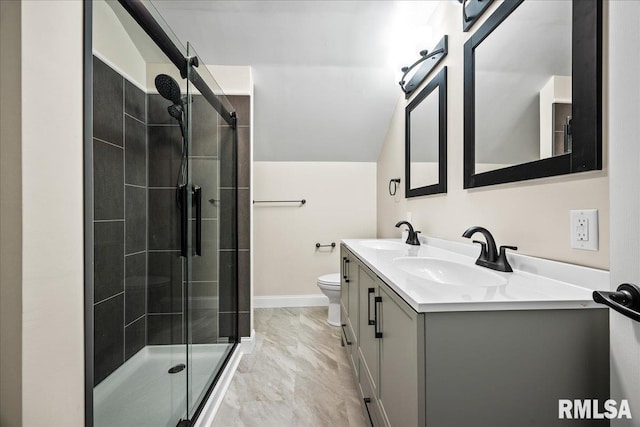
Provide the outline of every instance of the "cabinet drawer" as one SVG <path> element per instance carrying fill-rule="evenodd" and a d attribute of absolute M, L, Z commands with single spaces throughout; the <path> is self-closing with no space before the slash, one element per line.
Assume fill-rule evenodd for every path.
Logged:
<path fill-rule="evenodd" d="M 341 307 L 341 318 L 340 322 L 341 328 L 341 333 L 342 343 L 347 351 L 348 354 L 354 353 L 357 346 L 357 340 L 352 328 L 350 320 L 347 315 L 344 307 Z"/>
<path fill-rule="evenodd" d="M 347 354 L 347 357 L 351 366 L 353 370 L 353 375 L 357 382 L 358 375 L 358 371 L 356 363 L 357 357 L 357 340 L 352 328 L 351 323 L 349 319 L 346 315 L 344 308 L 341 308 L 341 340 Z"/>
<path fill-rule="evenodd" d="M 365 420 L 369 422 L 371 426 L 378 427 L 384 426 L 377 399 L 373 388 L 371 382 L 370 374 L 366 368 L 366 364 L 361 361 L 361 366 L 360 379 L 359 383 L 362 399 L 362 408 L 365 418 Z"/>

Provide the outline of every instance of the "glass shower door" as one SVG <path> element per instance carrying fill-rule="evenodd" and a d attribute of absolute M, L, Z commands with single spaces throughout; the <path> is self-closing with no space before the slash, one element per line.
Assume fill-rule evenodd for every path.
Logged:
<path fill-rule="evenodd" d="M 85 60 L 92 62 L 92 122 L 91 161 L 88 185 L 94 196 L 88 198 L 93 255 L 88 268 L 93 269 L 93 280 L 86 288 L 93 318 L 92 367 L 93 387 L 88 398 L 93 400 L 89 416 L 96 427 L 128 426 L 173 427 L 188 417 L 187 400 L 187 349 L 184 274 L 189 260 L 181 256 L 180 221 L 181 205 L 175 188 L 186 179 L 186 163 L 183 104 L 187 84 L 179 70 L 147 34 L 138 25 L 121 2 L 97 0 L 84 3 L 92 11 L 92 55 Z M 186 51 L 150 3 L 145 3 L 146 10 L 154 17 L 158 25 L 185 56 Z"/>
<path fill-rule="evenodd" d="M 187 87 L 188 149 L 189 168 L 187 183 L 192 211 L 189 217 L 191 242 L 187 263 L 188 267 L 185 301 L 188 370 L 187 377 L 189 419 L 194 419 L 237 341 L 237 276 L 236 199 L 236 164 L 235 131 L 230 113 L 232 108 L 219 86 L 206 68 L 198 57 L 192 46 L 187 44 L 188 56 L 192 59 L 188 68 Z"/>

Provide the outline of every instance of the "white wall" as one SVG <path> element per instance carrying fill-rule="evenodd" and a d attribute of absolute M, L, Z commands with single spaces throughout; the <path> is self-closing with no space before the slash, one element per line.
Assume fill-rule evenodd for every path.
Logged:
<path fill-rule="evenodd" d="M 305 295 L 322 294 L 316 284 L 317 277 L 324 274 L 340 272 L 339 243 L 343 238 L 375 238 L 376 230 L 375 186 L 376 163 L 330 162 L 255 162 L 253 183 L 255 200 L 283 200 L 306 199 L 304 207 L 294 204 L 254 205 L 254 291 L 256 297 L 279 295 Z M 336 249 L 316 251 L 315 242 L 325 244 L 336 242 Z"/>
<path fill-rule="evenodd" d="M 83 3 L 74 1 L 22 1 L 22 199 L 23 203 L 22 252 L 22 320 L 23 324 L 22 367 L 22 421 L 24 426 L 80 426 L 84 424 L 84 332 L 83 222 Z"/>
<path fill-rule="evenodd" d="M 92 30 L 94 54 L 140 88 L 146 91 L 146 62 L 113 10 L 104 0 L 93 1 L 93 25 Z M 114 7 L 121 7 L 117 3 Z M 153 80 L 149 83 L 153 86 Z"/>
<path fill-rule="evenodd" d="M 225 94 L 226 95 L 246 95 L 253 96 L 253 83 L 252 70 L 250 66 L 235 66 L 213 65 L 206 65 L 209 71 Z"/>
<path fill-rule="evenodd" d="M 638 136 L 640 132 L 640 92 L 637 85 L 637 77 L 640 72 L 640 52 L 635 48 L 640 37 L 640 2 L 612 1 L 610 5 L 609 74 L 610 96 L 610 112 L 611 174 L 610 190 L 611 194 L 611 289 L 615 290 L 621 282 L 640 284 L 640 265 L 638 261 L 640 253 L 640 191 L 638 185 L 640 178 Z M 634 420 L 612 421 L 613 426 L 637 426 L 640 411 L 640 324 L 610 310 L 611 366 L 611 399 L 628 399 Z"/>
<path fill-rule="evenodd" d="M 469 242 L 460 236 L 468 226 L 479 225 L 489 228 L 500 245 L 517 245 L 520 253 L 605 269 L 609 266 L 609 205 L 606 125 L 607 105 L 604 106 L 604 170 L 468 190 L 463 190 L 463 44 L 473 32 L 462 33 L 460 23 L 460 5 L 456 2 L 445 2 L 436 15 L 435 33 L 449 34 L 449 52 L 442 65 L 448 66 L 448 194 L 404 199 L 404 109 L 409 101 L 400 97 L 378 160 L 377 181 L 377 237 L 399 237 L 400 231 L 394 227 L 396 221 L 407 218 L 409 213 L 416 228 L 427 235 L 441 238 Z M 600 238 L 600 250 L 595 252 L 570 248 L 569 210 L 595 208 L 599 210 Z M 403 180 L 396 197 L 388 194 L 388 180 L 398 177 Z M 484 16 L 489 16 L 500 2 L 495 2 Z"/>

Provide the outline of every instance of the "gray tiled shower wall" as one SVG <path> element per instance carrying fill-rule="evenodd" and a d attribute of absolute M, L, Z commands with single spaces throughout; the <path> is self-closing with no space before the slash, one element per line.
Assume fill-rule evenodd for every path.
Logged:
<path fill-rule="evenodd" d="M 94 56 L 93 152 L 94 206 L 94 366 L 95 385 L 100 382 L 146 344 L 147 214 L 147 181 L 146 94 Z"/>
<path fill-rule="evenodd" d="M 238 328 L 239 336 L 244 337 L 250 336 L 250 239 L 251 232 L 250 223 L 250 185 L 251 181 L 250 170 L 251 165 L 250 152 L 250 96 L 232 95 L 227 97 L 235 109 L 237 116 L 237 151 L 236 155 L 238 200 L 237 212 L 228 212 L 230 218 L 224 218 L 225 211 L 222 212 L 221 227 L 233 227 L 237 217 L 238 225 L 238 242 L 221 239 L 220 267 L 221 283 L 226 283 L 225 276 L 233 277 L 235 267 L 233 253 L 224 249 L 233 248 L 237 242 L 238 252 Z M 233 165 L 232 149 L 234 144 L 232 140 L 233 134 L 225 122 L 221 121 L 219 128 L 220 141 L 221 175 L 221 197 L 223 204 L 225 199 L 233 196 L 233 183 L 232 168 L 228 165 Z M 220 287 L 220 333 L 223 337 L 232 335 L 233 321 L 233 309 L 235 301 L 235 295 L 227 295 L 224 291 L 229 291 L 229 287 Z"/>
<path fill-rule="evenodd" d="M 94 235 L 95 385 L 101 381 L 146 345 L 184 344 L 182 264 L 179 254 L 179 234 L 175 187 L 180 168 L 181 148 L 180 128 L 167 112 L 168 101 L 155 94 L 146 94 L 94 56 Z M 249 96 L 230 96 L 239 118 L 237 137 L 239 239 L 237 243 L 224 231 L 235 229 L 236 211 L 234 201 L 232 134 L 226 123 L 210 119 L 217 116 L 208 103 L 196 95 L 193 101 L 193 149 L 190 160 L 194 182 L 203 187 L 203 257 L 193 259 L 191 271 L 191 315 L 188 321 L 191 326 L 190 343 L 215 343 L 233 336 L 233 310 L 236 298 L 235 289 L 230 288 L 235 272 L 234 246 L 239 245 L 238 265 L 239 327 L 240 336 L 249 336 L 250 279 L 249 250 L 249 185 L 250 181 Z M 220 200 L 215 200 L 218 175 L 220 179 Z M 223 235 L 217 248 L 218 229 Z"/>

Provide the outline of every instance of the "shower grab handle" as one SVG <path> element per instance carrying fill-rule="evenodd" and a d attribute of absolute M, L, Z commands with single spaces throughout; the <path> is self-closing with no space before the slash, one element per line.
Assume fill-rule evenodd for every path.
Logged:
<path fill-rule="evenodd" d="M 195 226 L 195 256 L 202 256 L 202 190 L 200 186 L 194 185 L 192 190 L 193 192 L 193 201 L 195 205 L 195 213 L 196 217 Z"/>
<path fill-rule="evenodd" d="M 180 206 L 180 253 L 182 257 L 187 257 L 187 244 L 188 246 L 187 237 L 188 217 L 187 200 L 187 196 L 186 185 L 180 185 L 178 190 L 179 194 Z"/>

